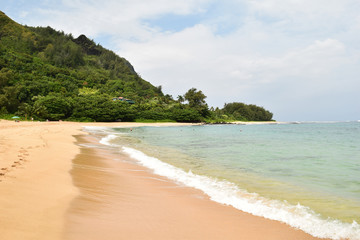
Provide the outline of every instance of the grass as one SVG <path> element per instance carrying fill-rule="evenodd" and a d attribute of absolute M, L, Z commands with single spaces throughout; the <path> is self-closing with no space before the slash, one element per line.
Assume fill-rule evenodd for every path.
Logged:
<path fill-rule="evenodd" d="M 16 120 L 22 121 L 25 119 L 22 117 L 16 119 L 14 119 L 12 118 L 16 115 L 12 114 L 0 114 L 0 119 L 7 120 L 11 120 L 15 121 Z"/>

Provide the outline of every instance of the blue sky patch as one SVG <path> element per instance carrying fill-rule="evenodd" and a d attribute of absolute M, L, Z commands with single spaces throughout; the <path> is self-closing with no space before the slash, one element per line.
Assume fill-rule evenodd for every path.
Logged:
<path fill-rule="evenodd" d="M 163 31 L 177 32 L 194 26 L 197 24 L 201 23 L 202 20 L 204 20 L 204 14 L 179 15 L 173 14 L 166 14 L 154 19 L 145 19 L 143 22 L 150 27 L 155 28 L 160 28 L 162 32 Z"/>

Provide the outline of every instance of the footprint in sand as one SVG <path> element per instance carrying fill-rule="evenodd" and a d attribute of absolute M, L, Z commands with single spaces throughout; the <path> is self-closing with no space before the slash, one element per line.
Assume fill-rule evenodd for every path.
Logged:
<path fill-rule="evenodd" d="M 8 168 L 3 168 L 5 167 L 1 168 L 2 173 L 1 171 L 0 173 L 0 177 L 4 177 L 7 172 L 8 172 Z M 2 181 L 0 178 L 0 183 Z"/>
<path fill-rule="evenodd" d="M 30 156 L 29 155 L 28 151 L 23 148 L 20 148 L 22 149 L 18 152 L 21 154 L 18 154 L 18 157 L 20 161 L 26 161 L 26 156 Z M 21 164 L 20 162 L 19 164 Z"/>

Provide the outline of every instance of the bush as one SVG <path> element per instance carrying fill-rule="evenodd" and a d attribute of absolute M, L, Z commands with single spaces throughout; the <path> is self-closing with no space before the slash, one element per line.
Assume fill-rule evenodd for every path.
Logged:
<path fill-rule="evenodd" d="M 137 118 L 140 119 L 157 120 L 168 119 L 170 118 L 170 114 L 168 112 L 164 112 L 162 109 L 158 109 L 154 108 L 156 109 L 147 110 L 143 111 L 139 113 L 138 112 Z"/>
<path fill-rule="evenodd" d="M 56 120 L 63 120 L 71 116 L 73 107 L 73 102 L 71 98 L 67 98 L 63 96 L 59 95 L 49 95 L 45 97 L 37 97 L 36 104 L 43 106 L 46 108 L 46 113 L 42 116 L 46 119 L 58 121 Z"/>
<path fill-rule="evenodd" d="M 131 106 L 131 105 L 125 102 L 115 101 L 111 101 L 109 96 L 105 95 L 88 95 L 86 96 L 78 96 L 75 100 L 74 108 L 72 118 L 78 119 L 87 118 L 102 122 L 125 121 L 133 121 L 135 118 L 135 112 Z"/>
<path fill-rule="evenodd" d="M 199 113 L 199 112 L 193 109 L 181 109 L 177 108 L 172 110 L 172 119 L 178 122 L 199 122 L 202 120 L 202 116 Z"/>

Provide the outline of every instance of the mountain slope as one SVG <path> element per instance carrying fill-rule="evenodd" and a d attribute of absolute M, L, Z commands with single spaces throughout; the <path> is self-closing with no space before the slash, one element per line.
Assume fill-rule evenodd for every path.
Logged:
<path fill-rule="evenodd" d="M 31 106 L 39 99 L 52 95 L 59 99 L 74 100 L 83 95 L 96 95 L 100 99 L 122 96 L 139 102 L 144 99 L 163 96 L 160 87 L 155 87 L 137 75 L 133 67 L 126 59 L 120 57 L 113 52 L 98 45 L 83 35 L 75 39 L 71 34 L 65 34 L 48 27 L 29 27 L 23 26 L 13 21 L 0 11 L 0 108 L 4 111 L 14 113 L 25 103 Z M 69 117 L 71 114 L 60 113 L 59 118 Z M 50 108 L 47 106 L 48 113 Z"/>

